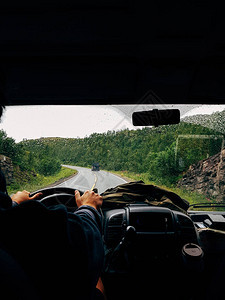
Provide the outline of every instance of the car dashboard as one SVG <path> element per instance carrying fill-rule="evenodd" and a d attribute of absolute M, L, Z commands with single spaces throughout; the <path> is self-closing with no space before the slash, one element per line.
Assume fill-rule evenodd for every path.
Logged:
<path fill-rule="evenodd" d="M 210 290 L 214 290 L 211 285 L 207 286 L 201 291 L 197 288 L 187 289 L 187 282 L 198 280 L 198 284 L 203 284 L 208 280 L 212 280 L 218 275 L 218 261 L 224 256 L 225 248 L 212 252 L 209 246 L 209 241 L 205 242 L 205 233 L 209 231 L 212 233 L 225 229 L 225 214 L 222 212 L 206 212 L 192 211 L 185 213 L 164 207 L 152 206 L 145 204 L 131 204 L 122 208 L 109 210 L 104 212 L 104 221 L 103 232 L 105 247 L 105 263 L 103 275 L 106 287 L 110 291 L 108 295 L 110 299 L 121 299 L 125 297 L 132 299 L 141 298 L 149 292 L 150 284 L 157 292 L 158 299 L 165 299 L 168 295 L 175 299 L 180 299 L 180 295 L 185 289 L 185 294 L 181 299 L 199 299 L 204 298 L 206 294 L 210 295 Z M 178 295 L 174 297 L 174 290 L 170 287 L 175 284 Z M 224 234 L 221 238 L 225 239 Z M 161 288 L 163 282 L 164 288 Z"/>
<path fill-rule="evenodd" d="M 105 242 L 108 247 L 112 247 L 117 245 L 125 234 L 126 230 L 129 226 L 132 226 L 137 239 L 150 240 L 159 239 L 168 241 L 172 240 L 181 245 L 185 243 L 197 241 L 196 230 L 191 218 L 185 214 L 177 211 L 173 211 L 167 208 L 150 206 L 146 204 L 136 205 L 137 204 L 127 206 L 121 209 L 110 210 L 105 213 L 104 238 Z"/>

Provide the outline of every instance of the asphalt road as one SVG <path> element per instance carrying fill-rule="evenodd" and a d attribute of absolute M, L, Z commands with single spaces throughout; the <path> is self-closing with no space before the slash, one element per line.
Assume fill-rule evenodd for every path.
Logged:
<path fill-rule="evenodd" d="M 126 183 L 126 181 L 118 176 L 115 175 L 109 172 L 103 171 L 102 170 L 98 171 L 91 171 L 91 169 L 87 168 L 80 167 L 67 165 L 62 166 L 67 167 L 72 169 L 76 169 L 78 172 L 78 174 L 66 181 L 58 185 L 58 186 L 75 188 L 80 190 L 83 191 L 94 188 L 98 188 L 98 193 L 103 193 L 106 189 L 114 187 L 120 184 Z"/>

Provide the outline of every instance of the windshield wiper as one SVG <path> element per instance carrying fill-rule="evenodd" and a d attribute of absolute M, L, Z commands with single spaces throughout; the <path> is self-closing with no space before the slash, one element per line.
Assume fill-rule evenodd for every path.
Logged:
<path fill-rule="evenodd" d="M 209 208 L 214 207 L 225 207 L 225 202 L 220 202 L 216 203 L 196 203 L 189 206 L 189 210 L 192 206 L 192 208 L 196 208 L 211 207 Z"/>

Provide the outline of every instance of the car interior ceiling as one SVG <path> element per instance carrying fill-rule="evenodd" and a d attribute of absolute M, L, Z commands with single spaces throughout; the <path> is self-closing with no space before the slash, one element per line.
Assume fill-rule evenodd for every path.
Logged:
<path fill-rule="evenodd" d="M 216 1 L 187 1 L 182 4 L 178 1 L 147 1 L 115 0 L 106 2 L 102 0 L 94 1 L 87 0 L 81 1 L 34 1 L 30 2 L 10 0 L 1 2 L 0 7 L 1 24 L 0 37 L 0 77 L 1 87 L 4 91 L 8 105 L 37 104 L 112 104 L 155 103 L 159 101 L 163 103 L 220 103 L 224 102 L 225 86 L 223 72 L 225 66 L 224 51 L 224 22 L 223 13 Z M 143 97 L 148 91 L 152 91 L 157 97 Z"/>
<path fill-rule="evenodd" d="M 68 0 L 54 0 L 25 1 L 8 0 L 0 3 L 0 90 L 5 96 L 4 104 L 11 106 L 18 105 L 49 105 L 62 104 L 91 105 L 126 104 L 225 104 L 225 37 L 224 32 L 225 26 L 224 11 L 219 6 L 217 1 L 168 1 L 164 0 L 156 1 L 121 0 L 103 1 L 80 0 L 76 1 Z M 188 270 L 184 288 L 192 276 Z M 165 272 L 165 276 L 174 267 L 173 262 Z M 216 280 L 221 277 L 217 271 Z M 114 278 L 109 273 L 109 281 Z M 214 291 L 213 284 L 209 294 Z M 224 259 L 221 264 L 224 268 Z"/>

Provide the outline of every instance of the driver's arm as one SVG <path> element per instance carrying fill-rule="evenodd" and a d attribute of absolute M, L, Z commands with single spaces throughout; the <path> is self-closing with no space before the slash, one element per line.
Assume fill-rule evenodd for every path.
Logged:
<path fill-rule="evenodd" d="M 97 226 L 100 233 L 101 233 L 102 228 L 101 227 L 101 217 L 98 211 L 100 207 L 101 208 L 103 200 L 102 196 L 101 196 L 93 191 L 87 190 L 81 197 L 79 191 L 75 190 L 75 198 L 78 209 L 74 213 L 86 219 L 91 219 Z"/>
<path fill-rule="evenodd" d="M 86 235 L 89 247 L 88 246 L 89 253 L 90 271 L 89 271 L 91 279 L 92 284 L 92 288 L 94 292 L 94 290 L 99 280 L 100 273 L 103 265 L 104 253 L 103 244 L 101 236 L 101 216 L 98 211 L 102 204 L 103 200 L 101 196 L 97 194 L 92 191 L 86 191 L 81 197 L 79 191 L 75 191 L 75 198 L 78 209 L 74 213 L 81 218 L 83 222 L 83 228 L 86 233 Z M 99 290 L 103 291 L 102 289 Z"/>

